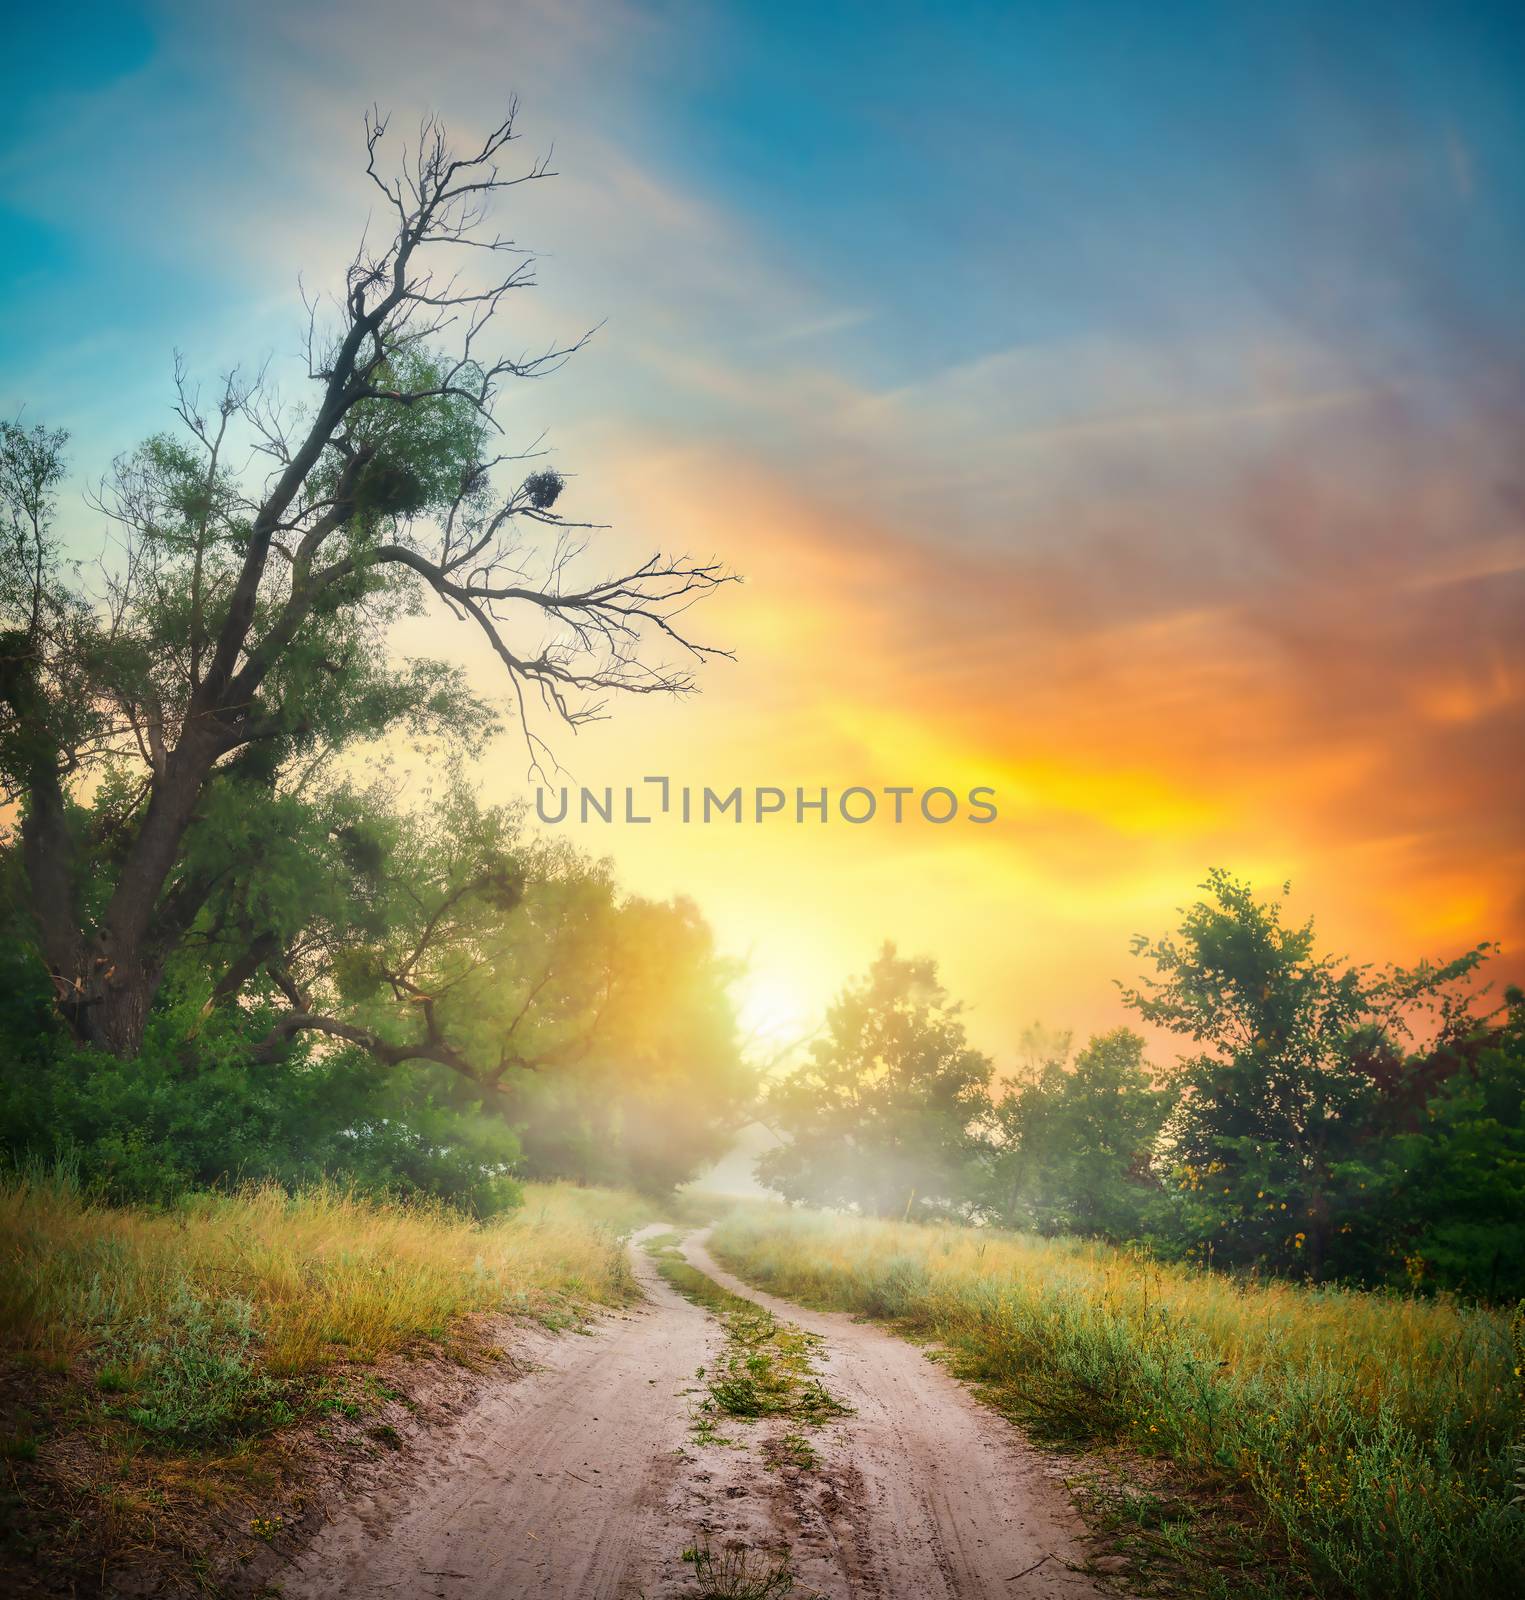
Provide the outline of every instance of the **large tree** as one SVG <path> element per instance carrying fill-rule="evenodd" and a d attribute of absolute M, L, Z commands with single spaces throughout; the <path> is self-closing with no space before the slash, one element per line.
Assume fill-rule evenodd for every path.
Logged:
<path fill-rule="evenodd" d="M 487 352 L 504 301 L 533 282 L 533 258 L 486 223 L 503 191 L 548 176 L 543 161 L 503 168 L 516 134 L 512 112 L 475 150 L 457 155 L 432 120 L 387 176 L 381 165 L 386 122 L 366 119 L 367 170 L 389 220 L 379 247 L 363 241 L 329 310 L 309 307 L 306 404 L 284 405 L 263 377 L 228 376 L 209 406 L 177 372 L 179 429 L 120 461 L 95 500 L 118 535 L 99 590 L 89 592 L 64 561 L 51 520 L 63 468 L 63 435 L 8 425 L 0 442 L 0 500 L 7 542 L 0 568 L 0 779 L 19 806 L 23 894 L 60 1014 L 77 1040 L 123 1057 L 136 1052 L 169 963 L 216 906 L 216 1004 L 235 1005 L 248 983 L 291 975 L 268 918 L 238 911 L 258 852 L 225 848 L 265 800 L 292 795 L 344 747 L 408 726 L 468 734 L 485 732 L 492 716 L 444 666 L 396 662 L 387 644 L 394 620 L 432 605 L 481 630 L 502 667 L 533 763 L 546 752 L 535 711 L 571 724 L 599 715 L 609 692 L 680 694 L 693 686 L 690 669 L 647 658 L 646 640 L 696 661 L 709 652 L 682 629 L 682 612 L 728 577 L 716 563 L 656 554 L 612 574 L 577 575 L 587 535 L 561 514 L 562 477 L 494 447 L 494 408 L 504 384 L 551 373 L 582 341 L 515 358 Z M 417 918 L 426 947 L 475 897 L 512 898 L 509 867 L 493 858 L 440 884 Z M 349 1032 L 357 1042 L 461 1065 L 420 994 L 423 1022 L 406 1040 Z M 343 1031 L 294 981 L 269 1046 L 304 1030 Z M 403 950 L 395 977 L 408 982 L 424 954 Z M 233 466 L 252 448 L 254 469 Z"/>
<path fill-rule="evenodd" d="M 185 1188 L 245 1177 L 297 1182 L 327 1170 L 369 1187 L 425 1190 L 482 1210 L 513 1200 L 512 1174 L 626 1182 L 668 1190 L 717 1158 L 751 1097 L 752 1076 L 740 1054 L 729 987 L 735 975 L 693 905 L 623 896 L 607 865 L 527 829 L 523 803 L 485 808 L 461 779 L 439 785 L 427 807 L 402 807 L 385 774 L 362 783 L 325 780 L 262 798 L 219 787 L 196 833 L 196 852 L 211 851 L 226 870 L 167 972 L 139 1054 L 124 1061 L 59 1037 L 45 973 L 15 936 L 17 856 L 0 852 L 0 1158 L 63 1159 L 116 1198 L 165 1200 Z"/>
<path fill-rule="evenodd" d="M 808 1059 L 775 1085 L 767 1100 L 767 1121 L 788 1141 L 760 1158 L 758 1177 L 790 1199 L 830 1205 L 852 1205 L 875 1215 L 924 1215 L 961 1206 L 968 1193 L 978 1150 L 976 1126 L 988 1113 L 989 1058 L 968 1045 L 959 1007 L 940 984 L 933 960 L 903 958 L 887 943 L 864 980 L 848 985 L 829 1010 L 824 1035 L 812 1045 Z"/>
<path fill-rule="evenodd" d="M 1135 939 L 1133 949 L 1154 969 L 1139 987 L 1123 989 L 1124 999 L 1147 1021 L 1191 1040 L 1194 1050 L 1178 1066 L 1179 1106 L 1167 1130 L 1167 1159 L 1173 1164 L 1183 1212 L 1181 1225 L 1203 1253 L 1220 1262 L 1258 1262 L 1319 1277 L 1362 1267 L 1355 1249 L 1380 1214 L 1388 1138 L 1423 1117 L 1428 1100 L 1488 1036 L 1472 1013 L 1473 974 L 1489 947 L 1482 945 L 1445 964 L 1375 970 L 1319 952 L 1313 922 L 1291 923 L 1284 918 L 1284 897 L 1265 899 L 1227 872 L 1213 871 L 1175 935 Z"/>
<path fill-rule="evenodd" d="M 1525 1300 L 1525 992 L 1510 987 L 1500 1016 L 1444 1077 L 1423 1111 L 1394 1140 L 1381 1242 L 1402 1262 L 1402 1280 L 1415 1285 L 1431 1284 L 1496 1301 Z"/>

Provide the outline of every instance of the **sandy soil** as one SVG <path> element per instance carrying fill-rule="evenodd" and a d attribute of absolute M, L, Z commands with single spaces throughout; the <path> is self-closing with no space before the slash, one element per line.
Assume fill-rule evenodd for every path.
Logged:
<path fill-rule="evenodd" d="M 1085 1559 L 1082 1529 L 1063 1487 L 1044 1459 L 919 1350 L 870 1326 L 778 1301 L 741 1285 L 709 1258 L 700 1236 L 685 1245 L 695 1266 L 826 1339 L 819 1363 L 827 1385 L 854 1413 L 809 1435 L 821 1464 L 803 1471 L 781 1456 L 782 1421 L 726 1425 L 727 1443 L 700 1443 L 691 1430 L 699 1367 L 712 1364 L 723 1342 L 717 1323 L 666 1286 L 639 1247 L 632 1253 L 648 1304 L 627 1315 L 602 1318 L 587 1336 L 536 1341 L 525 1376 L 489 1383 L 478 1401 L 403 1460 L 387 1482 L 333 1508 L 331 1518 L 271 1586 L 287 1600 L 437 1597 L 446 1600 L 674 1600 L 697 1592 L 682 1549 L 702 1540 L 717 1552 L 744 1544 L 760 1565 L 787 1559 L 796 1577 L 795 1600 L 959 1600 L 1085 1600 L 1104 1591 L 1076 1569 Z"/>

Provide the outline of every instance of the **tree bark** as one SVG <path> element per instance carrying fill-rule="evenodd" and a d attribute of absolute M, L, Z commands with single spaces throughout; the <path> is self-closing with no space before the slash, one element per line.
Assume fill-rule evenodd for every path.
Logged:
<path fill-rule="evenodd" d="M 169 756 L 163 778 L 154 780 L 145 817 L 117 880 L 86 971 L 74 975 L 79 1004 L 71 1025 L 77 1037 L 121 1057 L 130 1057 L 140 1049 L 149 1010 L 161 982 L 167 949 L 155 924 L 163 890 L 179 858 L 182 842 L 216 758 L 230 745 L 226 737 L 209 718 L 188 726 L 178 746 Z"/>

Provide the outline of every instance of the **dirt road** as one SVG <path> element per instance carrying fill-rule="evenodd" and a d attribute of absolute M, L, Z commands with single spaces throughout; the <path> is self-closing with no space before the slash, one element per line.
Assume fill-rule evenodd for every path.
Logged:
<path fill-rule="evenodd" d="M 819 1365 L 828 1388 L 854 1411 L 810 1436 L 820 1465 L 802 1470 L 778 1452 L 782 1422 L 732 1425 L 729 1444 L 696 1439 L 691 1424 L 698 1368 L 712 1366 L 723 1340 L 715 1320 L 668 1288 L 639 1247 L 632 1254 L 648 1303 L 627 1315 L 602 1319 L 589 1334 L 535 1342 L 532 1371 L 515 1382 L 496 1383 L 382 1487 L 340 1507 L 277 1584 L 285 1600 L 413 1600 L 670 1600 L 697 1592 L 681 1551 L 700 1539 L 717 1552 L 739 1542 L 755 1552 L 756 1569 L 788 1559 L 798 1600 L 1095 1600 L 1103 1591 L 1081 1572 L 1081 1529 L 1062 1486 L 1012 1429 L 982 1407 L 921 1351 L 874 1328 L 772 1299 L 738 1283 L 709 1258 L 700 1236 L 684 1246 L 690 1260 L 721 1283 L 825 1338 Z"/>

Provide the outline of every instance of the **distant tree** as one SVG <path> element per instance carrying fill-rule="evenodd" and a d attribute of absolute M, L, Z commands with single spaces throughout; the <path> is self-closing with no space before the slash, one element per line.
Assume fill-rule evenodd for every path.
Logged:
<path fill-rule="evenodd" d="M 1053 1053 L 1002 1093 L 991 1109 L 984 1193 L 986 1213 L 1003 1225 L 1051 1234 L 1069 1233 L 1118 1241 L 1142 1237 L 1158 1223 L 1160 1183 L 1152 1165 L 1157 1141 L 1174 1099 L 1171 1090 L 1157 1083 L 1144 1061 L 1144 1040 L 1127 1028 L 1093 1037 L 1072 1063 Z"/>
<path fill-rule="evenodd" d="M 1279 900 L 1258 900 L 1248 884 L 1215 870 L 1203 886 L 1209 895 L 1188 910 L 1178 934 L 1155 940 L 1139 937 L 1132 948 L 1155 968 L 1139 988 L 1124 988 L 1124 997 L 1147 1021 L 1188 1038 L 1199 1048 L 1178 1067 L 1179 1106 L 1167 1129 L 1167 1147 L 1182 1212 L 1178 1225 L 1195 1250 L 1221 1263 L 1255 1262 L 1321 1277 L 1355 1267 L 1352 1237 L 1381 1226 L 1390 1136 L 1423 1105 L 1478 1033 L 1469 980 L 1489 948 L 1483 945 L 1440 967 L 1424 964 L 1412 970 L 1350 966 L 1316 951 L 1313 922 L 1288 926 Z"/>
<path fill-rule="evenodd" d="M 828 1011 L 824 1036 L 815 1042 L 806 1061 L 777 1084 L 768 1096 L 765 1120 L 788 1142 L 764 1154 L 757 1167 L 760 1180 L 790 1199 L 825 1205 L 850 1205 L 879 1216 L 921 1215 L 964 1207 L 973 1181 L 978 1150 L 976 1124 L 988 1114 L 991 1061 L 967 1043 L 960 1009 L 941 986 L 933 960 L 903 958 L 887 943 L 862 982 L 849 984 Z"/>
<path fill-rule="evenodd" d="M 716 956 L 712 932 L 690 901 L 660 902 L 633 898 L 607 902 L 581 930 L 560 923 L 539 940 L 538 954 L 525 947 L 526 976 L 532 987 L 547 968 L 567 959 L 559 947 L 569 935 L 600 974 L 607 998 L 583 1049 L 552 1071 L 515 1074 L 509 1081 L 506 1113 L 521 1127 L 523 1175 L 615 1184 L 663 1194 L 720 1160 L 753 1106 L 756 1082 L 739 1043 L 730 988 L 737 966 Z"/>
<path fill-rule="evenodd" d="M 77 1041 L 123 1059 L 136 1053 L 175 957 L 209 929 L 226 965 L 210 979 L 214 1007 L 238 1008 L 249 986 L 292 965 L 249 895 L 258 860 L 249 836 L 276 837 L 275 816 L 299 798 L 319 765 L 358 743 L 407 728 L 470 741 L 491 730 L 494 714 L 445 666 L 394 661 L 386 647 L 395 621 L 432 603 L 482 633 L 502 667 L 533 762 L 545 749 L 532 708 L 572 724 L 599 714 L 606 692 L 685 693 L 692 674 L 642 658 L 648 636 L 696 661 L 710 652 L 683 631 L 682 613 L 728 577 L 715 563 L 654 555 L 614 574 L 575 576 L 585 526 L 563 518 L 561 475 L 492 448 L 494 406 L 504 383 L 552 372 L 582 341 L 521 358 L 485 354 L 494 318 L 510 295 L 533 282 L 533 259 L 483 223 L 495 196 L 548 175 L 542 162 L 509 173 L 499 165 L 516 136 L 512 114 L 474 151 L 458 157 L 432 120 L 390 178 L 378 166 L 386 124 L 367 121 L 367 172 L 381 198 L 385 242 L 360 245 L 329 317 L 312 306 L 307 343 L 308 404 L 284 408 L 262 377 L 229 376 L 209 406 L 178 373 L 180 433 L 153 438 L 118 464 L 96 498 L 120 545 L 95 592 L 63 561 L 52 519 L 63 468 L 63 435 L 10 424 L 0 437 L 0 783 L 19 808 L 19 887 L 60 1018 Z M 451 877 L 417 928 L 427 944 L 469 904 L 509 895 L 502 861 L 486 860 Z M 345 1022 L 291 994 L 267 1041 L 275 1049 L 306 1030 L 336 1034 Z M 461 1069 L 466 1063 L 423 1015 L 425 1024 L 380 1043 Z M 463 263 L 502 265 L 480 278 Z M 251 452 L 258 472 L 231 465 Z"/>

